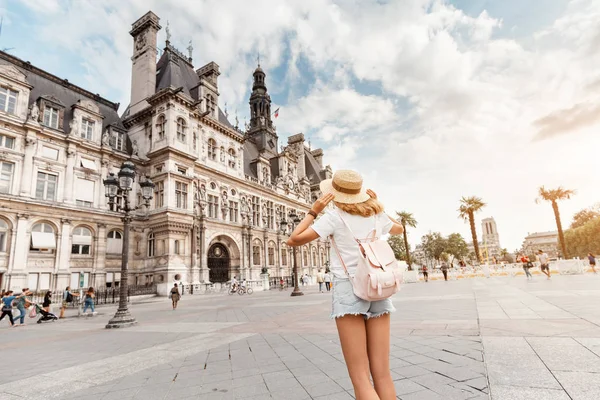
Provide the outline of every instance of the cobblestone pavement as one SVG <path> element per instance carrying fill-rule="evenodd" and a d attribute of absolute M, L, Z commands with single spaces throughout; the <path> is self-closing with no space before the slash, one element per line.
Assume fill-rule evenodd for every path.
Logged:
<path fill-rule="evenodd" d="M 104 330 L 103 326 L 114 312 L 112 307 L 98 309 L 99 314 L 92 318 L 70 318 L 60 322 L 37 325 L 28 319 L 27 326 L 13 329 L 3 322 L 0 327 L 0 351 L 5 361 L 0 367 L 0 399 L 295 399 L 353 399 L 353 392 L 342 357 L 334 323 L 329 319 L 330 295 L 309 287 L 303 297 L 290 298 L 289 291 L 257 292 L 250 296 L 226 295 L 184 296 L 177 311 L 172 311 L 167 298 L 131 306 L 139 325 L 123 330 Z M 550 280 L 537 279 L 497 278 L 409 284 L 393 299 L 398 311 L 392 317 L 391 368 L 399 399 L 488 399 L 490 395 L 494 399 L 600 399 L 600 278 L 590 275 L 554 277 Z"/>

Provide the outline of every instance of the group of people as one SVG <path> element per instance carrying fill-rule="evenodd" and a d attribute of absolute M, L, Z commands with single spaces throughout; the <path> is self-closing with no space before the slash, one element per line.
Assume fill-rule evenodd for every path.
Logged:
<path fill-rule="evenodd" d="M 320 268 L 317 274 L 317 282 L 319 285 L 319 290 L 322 294 L 323 292 L 323 286 L 324 284 L 327 292 L 331 291 L 331 287 L 332 279 L 330 271 L 323 272 Z"/>
<path fill-rule="evenodd" d="M 48 290 L 44 295 L 41 307 L 30 300 L 33 293 L 29 288 L 23 288 L 21 293 L 15 294 L 13 290 L 3 291 L 0 293 L 1 299 L 2 313 L 0 316 L 0 322 L 7 316 L 12 327 L 24 325 L 27 314 L 27 310 L 33 305 L 49 314 L 52 302 L 52 292 Z M 84 294 L 83 313 L 86 313 L 89 308 L 93 314 L 95 311 L 95 291 L 93 287 L 89 287 Z M 64 318 L 64 315 L 69 303 L 74 302 L 74 297 L 79 296 L 79 294 L 71 291 L 69 285 L 64 291 L 61 305 L 60 318 Z M 13 309 L 16 308 L 19 312 L 18 316 L 13 316 Z M 16 319 L 20 321 L 19 325 L 15 324 Z M 36 314 L 30 313 L 32 317 Z"/>
<path fill-rule="evenodd" d="M 547 277 L 547 279 L 551 279 L 549 264 L 549 256 L 543 250 L 538 250 L 536 255 L 537 259 L 540 263 L 540 268 L 542 273 L 544 273 Z M 524 271 L 528 280 L 533 279 L 530 269 L 534 267 L 533 263 L 529 257 L 525 255 L 517 255 L 517 260 L 521 262 L 523 266 Z"/>
<path fill-rule="evenodd" d="M 2 312 L 0 316 L 0 322 L 7 316 L 8 316 L 11 326 L 16 327 L 23 325 L 25 321 L 26 311 L 31 305 L 31 302 L 28 297 L 33 293 L 27 288 L 23 288 L 21 294 L 14 294 L 14 290 L 2 291 L 1 298 Z M 15 318 L 12 313 L 15 306 L 18 309 L 20 313 L 16 318 L 20 319 L 20 324 L 16 325 L 14 322 Z"/>

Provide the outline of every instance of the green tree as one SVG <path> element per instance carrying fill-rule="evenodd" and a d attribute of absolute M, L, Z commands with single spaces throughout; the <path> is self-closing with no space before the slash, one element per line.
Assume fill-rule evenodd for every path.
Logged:
<path fill-rule="evenodd" d="M 535 199 L 538 204 L 542 201 L 547 201 L 551 203 L 554 213 L 555 220 L 557 227 L 562 254 L 563 258 L 567 259 L 568 255 L 560 215 L 558 204 L 558 201 L 570 199 L 570 197 L 576 193 L 576 191 L 559 187 L 555 189 L 547 189 L 543 186 L 539 188 L 538 195 L 539 197 Z"/>
<path fill-rule="evenodd" d="M 450 260 L 451 264 L 455 259 L 461 260 L 468 255 L 468 247 L 466 242 L 462 236 L 458 233 L 451 233 L 446 240 L 446 246 L 445 253 L 451 256 Z"/>
<path fill-rule="evenodd" d="M 430 232 L 422 237 L 421 244 L 422 244 L 422 248 L 427 257 L 432 258 L 438 261 L 442 258 L 442 253 L 444 253 L 446 249 L 446 239 L 438 232 Z"/>
<path fill-rule="evenodd" d="M 566 246 L 569 250 L 571 256 L 578 256 L 582 258 L 586 257 L 589 252 L 599 256 L 600 252 L 600 218 L 596 218 L 589 221 L 583 225 L 574 229 L 568 229 L 565 233 L 565 238 Z"/>
<path fill-rule="evenodd" d="M 481 259 L 475 224 L 474 214 L 482 209 L 486 204 L 481 198 L 474 196 L 469 197 L 464 197 L 460 200 L 459 215 L 465 222 L 469 221 L 474 248 L 475 255 L 478 263 Z"/>
<path fill-rule="evenodd" d="M 391 235 L 387 240 L 391 247 L 394 252 L 395 258 L 401 260 L 406 259 L 407 251 L 406 253 L 405 243 L 400 236 L 395 235 Z"/>
<path fill-rule="evenodd" d="M 412 270 L 412 264 L 410 256 L 410 247 L 408 243 L 407 236 L 407 227 L 417 228 L 417 222 L 412 213 L 406 212 L 407 211 L 396 212 L 396 213 L 400 222 L 404 228 L 403 236 L 404 240 L 404 248 L 406 252 L 406 261 L 408 265 L 408 270 Z"/>
<path fill-rule="evenodd" d="M 573 216 L 573 220 L 570 226 L 570 229 L 575 229 L 584 225 L 588 222 L 596 218 L 600 217 L 600 206 L 596 204 L 596 206 L 584 209 L 578 212 Z"/>

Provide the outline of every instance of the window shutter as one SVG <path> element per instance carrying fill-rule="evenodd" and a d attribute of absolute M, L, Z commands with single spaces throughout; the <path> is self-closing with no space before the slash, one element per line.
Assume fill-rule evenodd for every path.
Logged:
<path fill-rule="evenodd" d="M 78 178 L 76 185 L 76 200 L 79 200 L 94 203 L 94 196 L 95 182 L 87 179 Z"/>
<path fill-rule="evenodd" d="M 36 249 L 56 249 L 56 244 L 55 237 L 54 233 L 38 232 L 32 232 L 31 241 L 32 239 L 32 247 Z"/>
<path fill-rule="evenodd" d="M 90 169 L 96 171 L 96 165 L 94 161 L 88 159 L 82 158 L 81 159 L 81 165 L 83 168 Z"/>

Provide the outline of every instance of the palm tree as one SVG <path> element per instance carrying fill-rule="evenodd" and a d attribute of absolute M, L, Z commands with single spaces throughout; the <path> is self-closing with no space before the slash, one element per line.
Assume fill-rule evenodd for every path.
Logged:
<path fill-rule="evenodd" d="M 412 270 L 409 248 L 407 237 L 407 232 L 406 227 L 408 226 L 414 228 L 417 226 L 417 222 L 412 213 L 407 212 L 403 211 L 401 212 L 396 212 L 399 219 L 399 221 L 402 225 L 404 229 L 403 234 L 406 253 L 406 259 L 408 266 L 408 270 Z"/>
<path fill-rule="evenodd" d="M 558 205 L 558 201 L 562 200 L 571 199 L 569 198 L 577 192 L 575 190 L 565 189 L 559 186 L 557 189 L 547 189 L 543 186 L 539 188 L 538 197 L 535 202 L 539 204 L 542 201 L 547 201 L 551 202 L 554 213 L 556 223 L 562 252 L 563 258 L 567 259 L 567 253 L 563 231 L 560 216 Z"/>
<path fill-rule="evenodd" d="M 462 196 L 461 203 L 459 209 L 459 217 L 470 223 L 472 237 L 475 254 L 477 262 L 481 261 L 479 247 L 476 230 L 474 214 L 482 209 L 487 204 L 480 198 L 475 196 L 467 197 Z"/>

